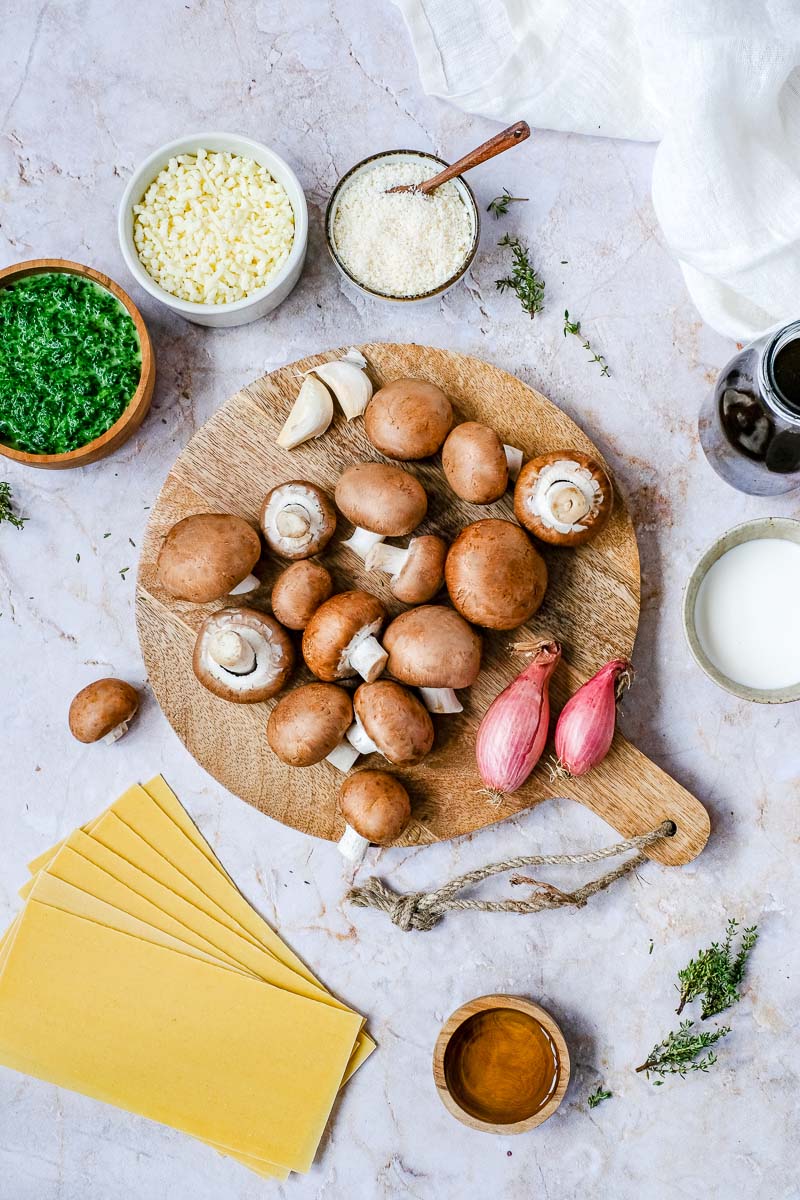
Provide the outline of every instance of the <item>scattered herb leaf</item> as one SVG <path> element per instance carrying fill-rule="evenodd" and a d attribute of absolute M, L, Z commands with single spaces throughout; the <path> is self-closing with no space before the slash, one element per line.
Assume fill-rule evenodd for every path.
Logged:
<path fill-rule="evenodd" d="M 76 553 L 75 559 L 76 563 L 79 563 L 80 561 L 80 553 Z"/>
<path fill-rule="evenodd" d="M 136 544 L 133 539 L 129 536 L 128 540 L 131 546 L 135 548 L 136 548 Z"/>
<path fill-rule="evenodd" d="M 563 333 L 565 338 L 569 334 L 578 337 L 581 341 L 584 349 L 591 355 L 590 363 L 597 363 L 600 367 L 600 372 L 601 376 L 609 376 L 610 372 L 609 368 L 603 355 L 595 353 L 588 339 L 583 337 L 580 321 L 575 322 L 570 320 L 568 309 L 564 311 L 564 326 Z"/>
<path fill-rule="evenodd" d="M 686 1003 L 703 996 L 701 1018 L 706 1019 L 722 1012 L 740 999 L 739 986 L 742 980 L 748 957 L 758 938 L 757 926 L 744 928 L 739 952 L 733 955 L 733 942 L 739 928 L 737 920 L 732 917 L 728 922 L 724 941 L 721 945 L 713 941 L 710 947 L 699 952 L 678 975 L 680 983 L 680 1002 L 676 1013 L 681 1013 Z"/>
<path fill-rule="evenodd" d="M 528 198 L 524 197 L 512 196 L 507 189 L 503 188 L 503 194 L 494 198 L 487 207 L 487 212 L 491 212 L 497 220 L 508 213 L 509 205 L 514 202 L 527 202 Z"/>
<path fill-rule="evenodd" d="M 612 1091 L 602 1089 L 598 1086 L 595 1092 L 589 1095 L 587 1101 L 589 1109 L 594 1109 L 605 1100 L 612 1098 Z"/>
<path fill-rule="evenodd" d="M 530 262 L 527 249 L 518 238 L 506 234 L 497 245 L 508 246 L 512 251 L 512 270 L 510 276 L 496 280 L 496 286 L 502 293 L 509 289 L 515 292 L 523 309 L 532 318 L 543 308 L 545 284 Z"/>
<path fill-rule="evenodd" d="M 654 943 L 653 939 L 650 939 L 648 954 L 652 955 L 654 947 Z"/>
<path fill-rule="evenodd" d="M 636 1072 L 645 1072 L 649 1079 L 651 1072 L 662 1078 L 667 1075 L 676 1074 L 683 1077 L 690 1071 L 705 1071 L 717 1061 L 716 1054 L 709 1048 L 730 1032 L 730 1027 L 724 1026 L 714 1031 L 694 1032 L 694 1021 L 685 1019 L 677 1030 L 671 1031 L 665 1039 L 653 1047 L 644 1063 L 636 1068 Z"/>
<path fill-rule="evenodd" d="M 25 523 L 29 518 L 20 516 L 14 511 L 11 485 L 4 481 L 0 483 L 0 522 L 6 521 L 18 529 L 22 529 Z"/>
<path fill-rule="evenodd" d="M 125 580 L 127 573 L 130 569 L 129 565 L 119 570 L 120 577 Z"/>
<path fill-rule="evenodd" d="M 106 539 L 110 537 L 111 536 L 111 532 L 109 531 L 105 533 L 104 532 L 103 538 Z"/>

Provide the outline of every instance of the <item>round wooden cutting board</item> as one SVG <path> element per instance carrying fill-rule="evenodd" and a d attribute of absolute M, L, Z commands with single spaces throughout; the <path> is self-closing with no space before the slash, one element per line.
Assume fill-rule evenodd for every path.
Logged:
<path fill-rule="evenodd" d="M 237 393 L 196 433 L 176 461 L 151 512 L 141 556 L 137 584 L 137 627 L 152 688 L 169 722 L 198 762 L 227 788 L 268 815 L 303 832 L 330 839 L 339 838 L 344 825 L 336 810 L 336 793 L 343 776 L 326 762 L 304 770 L 287 767 L 271 752 L 264 733 L 271 704 L 237 705 L 216 698 L 197 682 L 192 671 L 192 648 L 199 625 L 219 604 L 198 606 L 174 600 L 157 582 L 156 561 L 163 537 L 178 520 L 193 513 L 210 511 L 238 513 L 256 526 L 263 495 L 280 481 L 310 479 L 332 493 L 340 473 L 355 461 L 381 459 L 366 438 L 361 418 L 346 422 L 339 409 L 327 434 L 288 453 L 274 444 L 308 368 L 342 354 L 337 351 L 311 356 L 268 374 Z M 484 631 L 485 653 L 479 680 L 460 696 L 466 710 L 461 715 L 437 717 L 435 749 L 421 765 L 400 771 L 412 797 L 414 815 L 403 843 L 426 843 L 470 832 L 555 795 L 570 796 L 590 807 L 626 837 L 652 829 L 667 817 L 677 824 L 676 836 L 650 847 L 651 858 L 677 865 L 699 854 L 708 836 L 708 817 L 703 806 L 618 734 L 607 760 L 583 779 L 551 783 L 544 758 L 524 787 L 495 806 L 482 792 L 474 757 L 474 732 L 491 699 L 522 669 L 526 660 L 512 653 L 509 643 L 550 632 L 562 642 L 565 657 L 552 682 L 554 708 L 610 658 L 632 653 L 639 615 L 639 561 L 634 530 L 622 497 L 616 492 L 614 513 L 598 539 L 576 550 L 542 546 L 551 581 L 542 607 L 528 625 L 510 633 Z M 486 422 L 527 457 L 552 450 L 575 448 L 601 457 L 586 435 L 550 401 L 506 372 L 471 357 L 419 345 L 367 344 L 362 347 L 375 388 L 402 376 L 418 376 L 439 384 L 453 400 L 459 418 Z M 404 465 L 423 482 L 429 497 L 429 515 L 418 532 L 437 532 L 451 540 L 464 525 L 488 515 L 513 519 L 511 493 L 489 507 L 464 504 L 449 490 L 438 459 Z M 343 518 L 323 558 L 340 590 L 363 588 L 380 596 L 393 616 L 404 607 L 390 595 L 387 576 L 367 574 L 361 560 L 340 544 L 353 528 Z M 264 585 L 247 603 L 268 610 L 272 581 L 287 564 L 270 556 L 256 569 Z M 299 656 L 299 645 L 294 683 L 311 679 Z M 361 766 L 387 765 L 375 756 L 358 761 Z"/>

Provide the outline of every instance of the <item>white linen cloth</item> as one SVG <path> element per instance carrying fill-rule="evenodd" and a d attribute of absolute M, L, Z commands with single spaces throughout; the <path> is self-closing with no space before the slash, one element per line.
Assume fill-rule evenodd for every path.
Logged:
<path fill-rule="evenodd" d="M 667 241 L 680 264 L 689 291 L 704 320 L 719 331 L 743 342 L 777 322 L 800 317 L 800 0 L 393 0 L 402 11 L 412 37 L 424 90 L 462 108 L 508 124 L 520 118 L 539 128 L 658 142 L 652 184 L 653 203 Z"/>

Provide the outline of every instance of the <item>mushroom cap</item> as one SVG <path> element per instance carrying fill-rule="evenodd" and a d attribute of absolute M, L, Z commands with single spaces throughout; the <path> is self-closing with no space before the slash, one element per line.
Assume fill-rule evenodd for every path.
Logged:
<path fill-rule="evenodd" d="M 372 462 L 354 464 L 342 474 L 335 488 L 336 504 L 345 517 L 357 526 L 384 536 L 403 536 L 412 532 L 424 518 L 427 510 L 427 496 L 423 487 L 416 478 L 400 467 Z"/>
<path fill-rule="evenodd" d="M 491 629 L 511 629 L 525 622 L 540 607 L 547 585 L 547 569 L 544 561 L 523 529 L 511 522 L 499 519 L 484 519 L 469 525 L 461 532 L 449 550 L 445 566 L 446 583 L 453 605 L 468 620 Z"/>
<path fill-rule="evenodd" d="M 403 378 L 394 381 L 379 389 L 372 398 L 365 412 L 365 431 L 372 444 L 387 457 L 404 461 L 429 457 L 439 450 L 453 423 L 453 411 L 449 399 L 439 387 L 424 380 L 412 378 Z"/>
<path fill-rule="evenodd" d="M 220 609 L 205 619 L 198 632 L 193 655 L 193 669 L 198 680 L 207 689 L 220 698 L 237 703 L 254 703 L 266 700 L 278 693 L 284 686 L 293 667 L 295 658 L 294 648 L 288 632 L 271 616 L 246 607 Z M 233 631 L 252 647 L 256 655 L 256 668 L 248 674 L 237 675 L 216 663 L 210 656 L 209 645 L 215 635 Z"/>
<path fill-rule="evenodd" d="M 546 543 L 563 546 L 574 546 L 586 543 L 597 535 L 606 524 L 613 508 L 613 487 L 606 471 L 597 461 L 584 453 L 570 449 L 551 452 L 532 459 L 522 468 L 514 492 L 514 509 L 518 521 L 538 538 Z M 540 489 L 562 482 L 563 471 L 558 468 L 562 463 L 568 469 L 567 476 L 579 477 L 589 510 L 568 523 L 544 521 L 535 499 Z"/>
<path fill-rule="evenodd" d="M 444 565 L 448 547 L 444 539 L 436 535 L 424 535 L 411 540 L 408 547 L 408 556 L 403 566 L 391 585 L 392 593 L 405 604 L 420 604 L 431 599 L 440 589 L 444 581 Z"/>
<path fill-rule="evenodd" d="M 353 706 L 350 695 L 345 689 L 330 683 L 315 682 L 296 688 L 280 699 L 270 715 L 267 726 L 267 739 L 271 748 L 280 760 L 294 767 L 306 767 L 321 761 L 340 743 L 353 719 Z"/>
<path fill-rule="evenodd" d="M 310 670 L 319 678 L 330 682 L 358 674 L 347 660 L 346 651 L 355 638 L 365 630 L 374 634 L 378 632 L 386 616 L 385 608 L 377 597 L 362 591 L 349 591 L 334 595 L 316 610 L 305 629 L 302 641 L 303 657 Z"/>
<path fill-rule="evenodd" d="M 271 600 L 274 615 L 283 625 L 292 630 L 301 630 L 305 628 L 317 608 L 331 596 L 333 589 L 333 582 L 330 574 L 324 566 L 311 560 L 301 560 L 293 563 L 282 572 L 273 585 Z"/>
<path fill-rule="evenodd" d="M 314 483 L 302 480 L 291 480 L 273 487 L 263 501 L 259 519 L 263 534 L 270 548 L 281 557 L 295 560 L 308 558 L 324 549 L 335 532 L 337 520 L 335 509 L 328 495 Z M 280 530 L 279 521 L 286 520 L 294 524 L 294 530 Z"/>
<path fill-rule="evenodd" d="M 410 765 L 421 761 L 431 750 L 434 738 L 434 728 L 426 708 L 411 692 L 398 683 L 383 679 L 370 683 L 364 683 L 356 691 L 353 702 L 355 712 L 364 729 L 386 759 L 394 765 Z"/>
<path fill-rule="evenodd" d="M 139 696 L 135 689 L 126 682 L 110 676 L 93 682 L 78 692 L 70 704 L 68 720 L 71 733 L 78 741 L 88 744 L 100 740 L 122 723 L 130 720 L 139 708 Z"/>
<path fill-rule="evenodd" d="M 508 465 L 501 439 L 495 431 L 488 426 L 477 422 L 465 422 L 456 426 L 449 434 L 442 449 L 442 466 L 450 487 L 463 500 L 477 504 L 487 504 L 497 500 L 505 493 L 509 478 Z"/>
<path fill-rule="evenodd" d="M 376 770 L 362 770 L 349 775 L 342 784 L 339 793 L 339 805 L 345 821 L 359 834 L 374 844 L 383 845 L 389 844 L 401 835 L 410 818 L 411 810 L 408 792 L 397 777 L 387 772 Z"/>
<path fill-rule="evenodd" d="M 472 686 L 479 673 L 482 648 L 482 638 L 453 608 L 427 605 L 406 611 L 393 620 L 385 631 L 382 642 L 389 655 L 387 670 L 397 679 L 410 686 L 457 689 Z"/>
<path fill-rule="evenodd" d="M 158 578 L 164 588 L 176 598 L 200 604 L 214 601 L 226 595 L 251 573 L 261 554 L 260 537 L 243 518 L 232 514 L 202 513 L 184 518 L 172 527 L 164 540 L 158 556 L 157 567 Z"/>

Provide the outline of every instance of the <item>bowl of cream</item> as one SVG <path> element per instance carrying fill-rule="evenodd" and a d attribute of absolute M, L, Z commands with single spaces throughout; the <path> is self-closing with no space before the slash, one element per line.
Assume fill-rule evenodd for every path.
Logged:
<path fill-rule="evenodd" d="M 687 641 L 697 663 L 716 684 L 740 698 L 759 703 L 785 703 L 800 700 L 800 520 L 784 518 L 764 518 L 745 523 L 728 530 L 703 555 L 691 575 L 684 594 L 683 617 Z"/>

